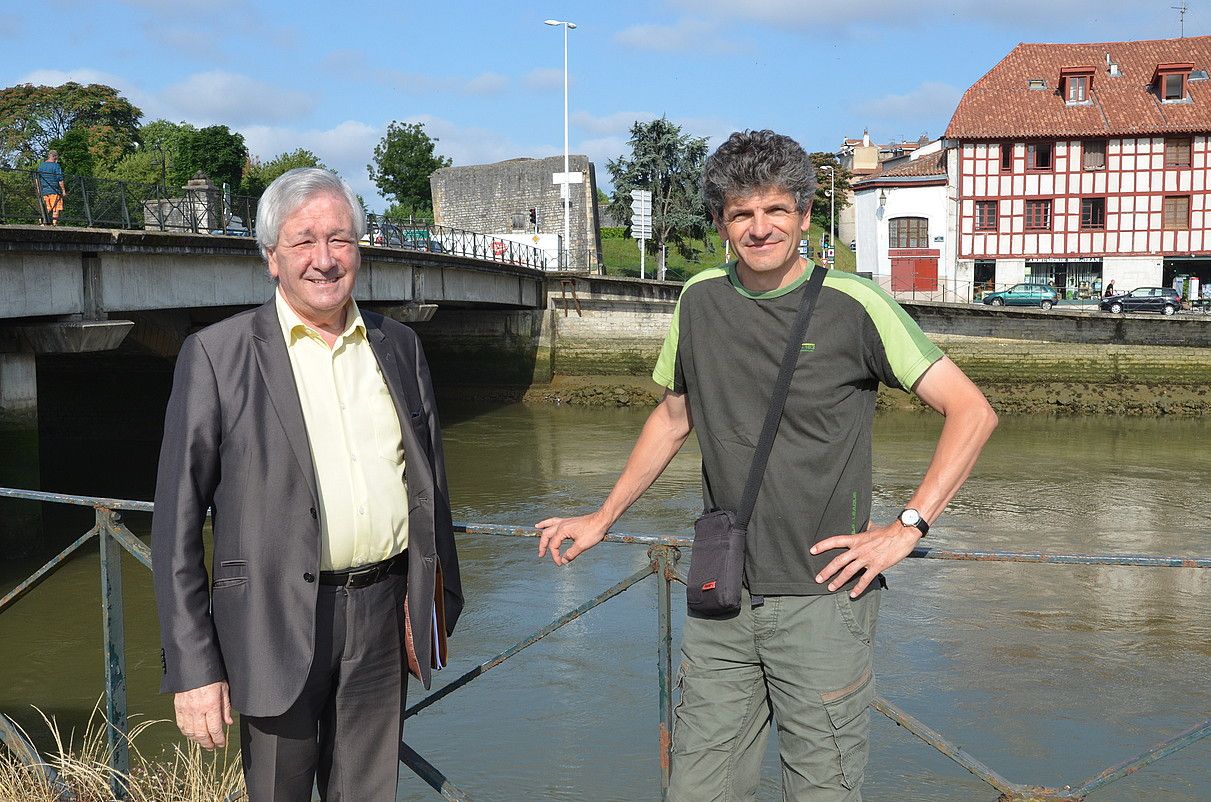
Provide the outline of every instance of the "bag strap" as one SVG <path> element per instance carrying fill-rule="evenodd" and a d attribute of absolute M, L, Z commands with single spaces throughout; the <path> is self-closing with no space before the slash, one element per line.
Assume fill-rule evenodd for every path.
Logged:
<path fill-rule="evenodd" d="M 781 365 L 746 483 L 740 506 L 737 512 L 736 527 L 746 531 L 752 514 L 774 440 L 778 431 L 793 372 L 797 363 L 805 333 L 817 298 L 828 271 L 824 268 L 813 265 L 813 271 L 803 294 L 797 316 L 793 322 Z"/>

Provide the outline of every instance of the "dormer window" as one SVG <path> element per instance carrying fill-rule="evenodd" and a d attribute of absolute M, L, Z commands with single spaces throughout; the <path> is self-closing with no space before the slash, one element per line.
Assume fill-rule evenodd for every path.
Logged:
<path fill-rule="evenodd" d="M 1061 90 L 1067 104 L 1084 104 L 1091 101 L 1090 95 L 1095 69 L 1091 67 L 1079 66 L 1081 67 L 1065 67 L 1061 69 L 1060 78 Z"/>
<path fill-rule="evenodd" d="M 1158 65 L 1153 75 L 1152 83 L 1163 103 L 1172 103 L 1189 102 L 1187 90 L 1187 85 L 1194 67 L 1193 63 L 1172 63 Z"/>

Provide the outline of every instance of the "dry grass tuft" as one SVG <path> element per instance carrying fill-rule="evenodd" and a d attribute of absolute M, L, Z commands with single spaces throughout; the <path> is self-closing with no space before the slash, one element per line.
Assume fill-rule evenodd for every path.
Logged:
<path fill-rule="evenodd" d="M 117 777 L 109 765 L 110 751 L 106 743 L 106 721 L 99 704 L 94 710 L 80 742 L 76 744 L 74 731 L 65 740 L 56 722 L 39 711 L 55 743 L 54 755 L 42 755 L 45 765 L 33 766 L 26 764 L 0 745 L 0 802 L 112 802 L 111 783 Z M 138 749 L 135 742 L 144 731 L 153 726 L 173 724 L 163 721 L 145 721 L 132 727 L 128 738 L 131 772 L 125 782 L 130 802 L 235 802 L 244 798 L 238 750 L 232 747 L 209 754 L 191 742 L 187 747 L 175 746 L 171 755 L 149 760 Z"/>

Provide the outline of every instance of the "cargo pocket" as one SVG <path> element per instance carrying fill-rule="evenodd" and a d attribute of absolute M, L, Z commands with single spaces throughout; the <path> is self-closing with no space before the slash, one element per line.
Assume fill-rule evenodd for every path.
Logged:
<path fill-rule="evenodd" d="M 866 711 L 874 693 L 873 673 L 869 665 L 854 682 L 844 688 L 820 694 L 831 725 L 833 738 L 839 763 L 839 775 L 845 788 L 854 789 L 861 787 L 868 758 L 869 718 Z"/>
<path fill-rule="evenodd" d="M 881 594 L 879 588 L 870 588 L 858 600 L 851 599 L 846 592 L 833 593 L 839 616 L 852 636 L 867 647 L 872 644 L 876 630 Z"/>

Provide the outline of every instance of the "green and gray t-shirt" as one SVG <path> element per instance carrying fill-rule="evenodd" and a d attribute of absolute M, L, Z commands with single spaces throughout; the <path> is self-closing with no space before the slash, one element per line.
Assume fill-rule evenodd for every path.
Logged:
<path fill-rule="evenodd" d="M 747 536 L 746 583 L 754 594 L 812 595 L 829 592 L 813 578 L 838 552 L 810 555 L 809 546 L 825 537 L 864 530 L 870 515 L 872 474 L 871 431 L 879 383 L 908 390 L 942 354 L 903 309 L 873 282 L 845 272 L 829 270 L 810 321 Z M 784 289 L 755 294 L 741 285 L 733 263 L 699 273 L 684 287 L 653 375 L 654 381 L 688 398 L 703 457 L 705 507 L 737 510 L 786 344 L 810 271 Z"/>

